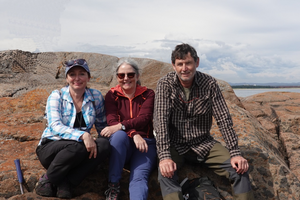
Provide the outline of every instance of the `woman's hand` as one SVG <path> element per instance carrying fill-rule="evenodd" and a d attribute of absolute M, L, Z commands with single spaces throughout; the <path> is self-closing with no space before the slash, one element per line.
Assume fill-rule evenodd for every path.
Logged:
<path fill-rule="evenodd" d="M 114 125 L 105 127 L 101 132 L 100 135 L 104 137 L 109 137 L 114 133 L 119 130 L 121 130 L 121 125 L 122 127 L 121 123 Z"/>
<path fill-rule="evenodd" d="M 88 152 L 90 152 L 89 159 L 93 158 L 92 157 L 96 158 L 97 156 L 97 146 L 95 142 L 93 137 L 87 132 L 85 132 L 81 137 L 81 138 L 83 141 Z"/>
<path fill-rule="evenodd" d="M 133 140 L 135 144 L 137 149 L 141 152 L 143 153 L 144 152 L 146 153 L 148 150 L 148 146 L 145 140 L 138 134 L 137 134 L 133 136 Z"/>

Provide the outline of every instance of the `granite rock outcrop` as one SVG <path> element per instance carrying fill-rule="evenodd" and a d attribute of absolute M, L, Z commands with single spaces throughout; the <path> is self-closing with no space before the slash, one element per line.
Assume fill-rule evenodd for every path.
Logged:
<path fill-rule="evenodd" d="M 36 157 L 35 150 L 43 130 L 42 120 L 47 97 L 52 90 L 62 87 L 65 83 L 63 61 L 76 58 L 84 58 L 88 61 L 92 76 L 89 86 L 99 90 L 105 95 L 109 88 L 116 85 L 115 68 L 119 58 L 112 56 L 92 53 L 70 52 L 55 52 L 33 53 L 15 50 L 0 52 L 0 141 L 1 145 L 0 152 L 0 199 L 42 199 L 34 193 L 34 187 L 39 178 L 45 171 Z M 297 169 L 299 161 L 299 131 L 300 93 L 265 93 L 245 98 L 238 98 L 228 83 L 218 79 L 219 85 L 228 105 L 234 124 L 234 128 L 239 138 L 239 144 L 244 157 L 249 161 L 250 167 L 249 171 L 253 190 L 256 199 L 300 199 L 300 173 Z M 105 199 L 103 192 L 106 188 L 108 167 L 105 162 L 74 190 L 74 199 Z M 142 85 L 155 89 L 158 79 L 173 69 L 170 64 L 148 59 L 135 58 L 141 69 L 141 79 Z M 187 177 L 191 178 L 203 175 L 207 175 L 213 180 L 224 199 L 232 199 L 230 184 L 228 180 L 216 176 L 209 170 L 194 166 L 187 165 L 181 171 L 180 179 Z M 153 171 L 149 183 L 149 200 L 155 200 L 162 199 L 157 179 L 157 171 Z M 21 195 L 14 162 L 17 158 L 21 160 L 21 166 L 25 182 L 25 194 Z M 129 171 L 124 168 L 121 186 L 122 199 L 128 199 L 128 183 Z M 211 132 L 217 140 L 225 144 L 215 122 Z M 94 129 L 91 133 L 97 135 Z"/>

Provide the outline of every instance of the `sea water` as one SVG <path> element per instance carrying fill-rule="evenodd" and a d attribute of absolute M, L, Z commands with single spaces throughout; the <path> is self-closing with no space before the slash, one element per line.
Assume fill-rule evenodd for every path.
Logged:
<path fill-rule="evenodd" d="M 277 91 L 290 92 L 296 92 L 300 93 L 300 88 L 268 88 L 264 89 L 234 89 L 234 91 L 236 95 L 236 96 L 241 97 L 245 97 L 260 93 L 268 92 L 272 91 L 277 92 Z"/>

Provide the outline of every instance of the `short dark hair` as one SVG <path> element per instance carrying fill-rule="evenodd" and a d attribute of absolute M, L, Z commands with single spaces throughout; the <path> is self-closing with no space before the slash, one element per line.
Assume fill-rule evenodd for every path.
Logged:
<path fill-rule="evenodd" d="M 174 50 L 172 51 L 171 60 L 173 64 L 175 64 L 175 60 L 178 59 L 185 59 L 185 57 L 189 52 L 193 58 L 196 63 L 199 58 L 196 51 L 193 47 L 188 44 L 183 43 L 181 44 L 176 46 Z"/>

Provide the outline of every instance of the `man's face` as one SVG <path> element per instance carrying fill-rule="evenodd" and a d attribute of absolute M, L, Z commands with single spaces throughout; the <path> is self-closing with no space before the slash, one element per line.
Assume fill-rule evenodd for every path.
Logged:
<path fill-rule="evenodd" d="M 185 57 L 185 59 L 177 59 L 175 60 L 175 64 L 173 64 L 173 67 L 177 74 L 181 83 L 184 87 L 189 87 L 191 86 L 196 72 L 196 68 L 198 67 L 199 63 L 199 58 L 196 63 L 190 54 L 189 52 Z"/>

